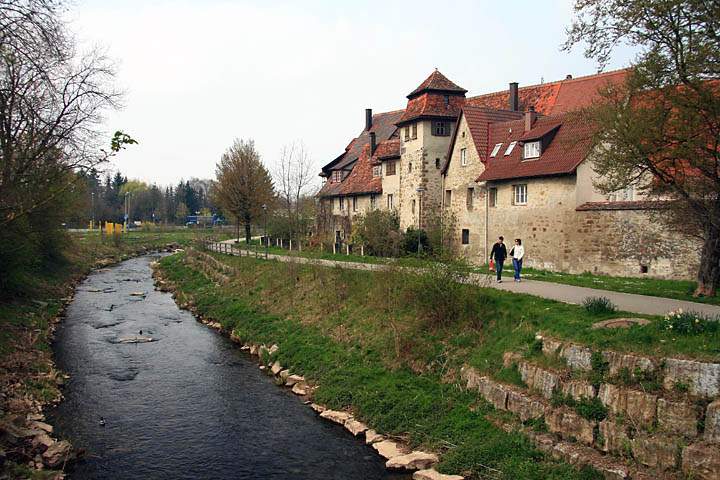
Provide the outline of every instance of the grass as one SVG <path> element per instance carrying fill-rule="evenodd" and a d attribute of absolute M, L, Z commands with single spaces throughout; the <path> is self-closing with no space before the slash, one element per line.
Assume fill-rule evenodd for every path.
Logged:
<path fill-rule="evenodd" d="M 588 273 L 578 274 L 563 273 L 524 267 L 522 276 L 527 279 L 619 292 L 676 299 L 694 302 L 720 305 L 720 296 L 710 297 L 693 297 L 693 293 L 698 284 L 693 281 L 630 277 L 618 277 Z M 318 258 L 338 261 L 375 264 L 390 263 L 396 263 L 403 266 L 422 267 L 432 265 L 435 261 L 426 257 L 402 257 L 394 259 L 370 256 L 362 256 L 354 254 L 348 255 L 342 253 L 322 252 L 311 250 L 299 252 L 273 246 L 268 249 L 271 254 L 301 256 L 309 258 Z M 259 252 L 265 252 L 259 241 L 253 241 L 251 247 Z M 485 273 L 489 271 L 486 264 L 472 269 L 478 273 Z M 511 266 L 506 266 L 503 271 L 507 275 L 512 275 L 513 271 Z"/>
<path fill-rule="evenodd" d="M 314 275 L 316 284 L 336 282 L 339 288 L 324 295 L 312 291 L 312 296 L 318 299 L 313 305 L 285 296 L 277 270 L 287 266 L 236 258 L 236 264 L 243 268 L 241 284 L 226 289 L 218 287 L 198 272 L 183 264 L 180 255 L 162 259 L 161 264 L 168 277 L 185 294 L 191 296 L 202 314 L 215 319 L 247 341 L 280 344 L 277 357 L 281 364 L 318 382 L 321 387 L 314 393 L 316 401 L 334 408 L 352 408 L 357 415 L 381 432 L 402 436 L 413 446 L 445 452 L 439 470 L 492 478 L 533 479 L 596 479 L 596 473 L 589 470 L 580 471 L 540 454 L 520 433 L 507 433 L 495 426 L 485 417 L 493 411 L 487 403 L 478 401 L 476 395 L 460 390 L 447 380 L 452 361 L 443 345 L 445 339 L 459 349 L 473 341 L 469 338 L 447 337 L 442 331 L 427 332 L 419 350 L 409 343 L 404 344 L 403 362 L 394 357 L 392 332 L 379 317 L 369 318 L 359 313 L 357 286 L 369 279 L 333 269 L 297 269 L 300 280 L 293 285 L 297 289 Z M 345 295 L 345 301 L 354 307 L 341 309 L 338 316 L 326 311 L 322 316 L 314 317 L 309 310 L 319 313 L 336 299 L 336 295 Z M 295 301 L 296 308 L 284 315 L 269 312 L 283 310 Z M 420 369 L 412 360 L 426 361 L 426 368 Z"/>
<path fill-rule="evenodd" d="M 447 289 L 417 288 L 425 284 L 414 274 L 397 269 L 370 272 L 332 267 L 322 267 L 213 254 L 218 259 L 236 269 L 232 284 L 220 288 L 183 263 L 181 255 L 169 257 L 160 262 L 170 278 L 179 285 L 180 291 L 192 295 L 202 314 L 215 319 L 247 341 L 280 344 L 279 362 L 321 383 L 316 400 L 335 408 L 352 407 L 361 418 L 387 433 L 406 435 L 411 444 L 445 452 L 442 468 L 448 472 L 469 472 L 477 477 L 489 473 L 482 465 L 502 471 L 505 478 L 576 478 L 577 473 L 544 458 L 521 437 L 500 431 L 488 419 L 498 417 L 484 402 L 456 388 L 460 367 L 465 363 L 509 383 L 522 384 L 516 369 L 501 367 L 504 351 L 526 351 L 532 358 L 536 332 L 589 345 L 596 351 L 609 349 L 661 356 L 675 355 L 717 361 L 720 357 L 720 332 L 676 337 L 665 329 L 661 318 L 651 318 L 651 324 L 623 329 L 591 330 L 593 322 L 624 315 L 620 312 L 592 314 L 577 306 L 470 285 L 456 285 L 461 291 L 448 293 Z M 464 311 L 454 320 L 433 321 L 438 312 L 430 306 L 451 295 L 467 300 L 475 295 L 478 308 L 475 318 Z M 594 405 L 580 405 L 587 415 L 599 415 Z M 537 472 L 530 467 L 533 461 L 541 462 Z M 418 303 L 417 294 L 431 297 Z"/>

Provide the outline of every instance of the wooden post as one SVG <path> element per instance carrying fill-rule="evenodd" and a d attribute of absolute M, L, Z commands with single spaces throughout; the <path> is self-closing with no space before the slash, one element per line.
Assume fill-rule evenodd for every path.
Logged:
<path fill-rule="evenodd" d="M 361 245 L 360 248 L 360 255 L 363 256 L 364 256 L 364 245 Z"/>
<path fill-rule="evenodd" d="M 350 245 L 348 244 L 346 244 L 346 255 L 350 255 Z"/>
<path fill-rule="evenodd" d="M 290 239 L 289 242 L 289 250 L 292 251 L 292 239 Z"/>
<path fill-rule="evenodd" d="M 337 246 L 335 245 L 337 245 L 334 241 L 333 244 L 333 254 L 334 254 L 338 253 L 336 252 Z"/>

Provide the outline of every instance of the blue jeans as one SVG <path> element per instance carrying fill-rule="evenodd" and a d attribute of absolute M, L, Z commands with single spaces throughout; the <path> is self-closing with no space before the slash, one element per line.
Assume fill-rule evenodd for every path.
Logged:
<path fill-rule="evenodd" d="M 503 260 L 495 260 L 495 265 L 497 277 L 497 280 L 501 280 L 503 267 L 504 262 L 504 258 Z"/>
<path fill-rule="evenodd" d="M 514 278 L 517 280 L 521 279 L 520 278 L 520 274 L 522 269 L 522 259 L 519 260 L 514 258 L 513 257 Z"/>

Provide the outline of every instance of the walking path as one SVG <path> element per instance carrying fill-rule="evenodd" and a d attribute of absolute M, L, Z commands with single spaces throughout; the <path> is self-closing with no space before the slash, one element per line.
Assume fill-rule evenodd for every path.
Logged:
<path fill-rule="evenodd" d="M 524 280 L 519 283 L 511 281 L 496 284 L 492 275 L 478 274 L 471 274 L 471 280 L 476 284 L 515 293 L 522 293 L 572 304 L 581 304 L 586 297 L 606 297 L 614 303 L 620 311 L 651 315 L 664 315 L 668 312 L 680 309 L 687 311 L 693 311 L 707 315 L 720 315 L 720 306 L 667 298 L 626 293 L 583 287 L 533 280 Z M 363 270 L 381 270 L 386 265 L 311 258 L 299 256 L 268 254 L 268 258 L 284 262 L 291 262 Z M 209 244 L 208 248 L 217 252 L 235 255 L 252 254 L 247 250 L 241 250 L 234 246 L 233 240 L 213 244 Z"/>

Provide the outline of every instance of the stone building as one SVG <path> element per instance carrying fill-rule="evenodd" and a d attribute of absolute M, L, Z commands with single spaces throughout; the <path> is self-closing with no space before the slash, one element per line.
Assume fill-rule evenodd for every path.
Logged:
<path fill-rule="evenodd" d="M 522 238 L 526 251 L 526 266 L 576 273 L 589 272 L 617 275 L 691 278 L 699 259 L 697 242 L 659 228 L 653 216 L 662 214 L 662 205 L 643 198 L 632 189 L 604 196 L 594 188 L 590 139 L 592 130 L 572 113 L 594 102 L 601 86 L 622 81 L 627 73 L 623 70 L 525 87 L 512 83 L 507 90 L 466 98 L 466 91 L 436 71 L 409 94 L 406 109 L 374 115 L 366 111 L 366 128 L 350 143 L 343 154 L 322 168 L 326 182 L 320 192 L 320 229 L 334 234 L 336 241 L 347 241 L 354 215 L 375 208 L 396 210 L 403 230 L 409 227 L 427 227 L 428 213 L 443 210 L 455 218 L 453 231 L 447 232 L 459 252 L 474 263 L 486 263 L 492 243 L 502 234 L 510 244 L 514 238 Z"/>

